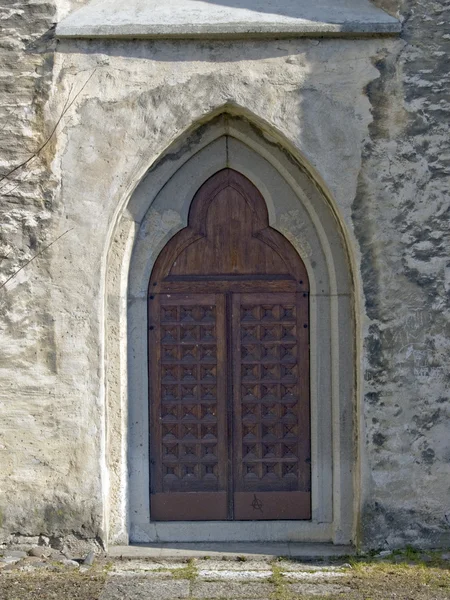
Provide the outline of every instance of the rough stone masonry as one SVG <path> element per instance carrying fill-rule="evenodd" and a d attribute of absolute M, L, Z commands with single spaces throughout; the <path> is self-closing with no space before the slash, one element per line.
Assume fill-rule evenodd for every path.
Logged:
<path fill-rule="evenodd" d="M 1 274 L 0 437 L 0 542 L 6 544 L 46 535 L 50 540 L 80 539 L 102 544 L 123 542 L 127 534 L 114 525 L 127 504 L 123 486 L 113 490 L 109 482 L 126 478 L 126 450 L 111 459 L 109 444 L 114 432 L 107 427 L 109 381 L 105 381 L 104 341 L 105 263 L 116 213 L 146 171 L 176 138 L 223 106 L 241 107 L 276 130 L 303 154 L 329 190 L 350 239 L 357 281 L 356 316 L 361 353 L 355 359 L 361 373 L 354 404 L 354 442 L 358 457 L 353 474 L 357 490 L 352 542 L 367 547 L 450 546 L 450 436 L 449 432 L 450 282 L 449 188 L 450 174 L 450 3 L 436 0 L 376 0 L 375 4 L 400 20 L 403 29 L 398 36 L 351 39 L 327 38 L 208 40 L 100 40 L 56 41 L 54 24 L 85 3 L 81 0 L 14 0 L 0 5 L 0 186 L 1 202 L 0 255 Z"/>

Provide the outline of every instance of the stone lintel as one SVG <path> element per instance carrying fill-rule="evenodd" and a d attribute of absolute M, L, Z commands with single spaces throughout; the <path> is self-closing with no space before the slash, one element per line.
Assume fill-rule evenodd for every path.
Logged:
<path fill-rule="evenodd" d="M 297 37 L 347 37 L 397 34 L 402 29 L 399 21 L 371 4 L 366 0 L 163 0 L 94 0 L 61 21 L 57 27 L 56 34 L 59 38 L 135 38 L 162 39 L 172 38 L 197 39 L 231 39 Z"/>

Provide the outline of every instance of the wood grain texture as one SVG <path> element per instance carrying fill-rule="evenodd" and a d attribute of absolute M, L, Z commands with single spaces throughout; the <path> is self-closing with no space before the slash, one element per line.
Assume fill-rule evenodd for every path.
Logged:
<path fill-rule="evenodd" d="M 161 521 L 192 521 L 215 520 L 225 520 L 227 517 L 227 496 L 226 492 L 218 492 L 214 493 L 206 492 L 200 492 L 194 493 L 190 492 L 180 493 L 156 493 L 151 496 L 151 514 L 152 520 Z"/>
<path fill-rule="evenodd" d="M 234 411 L 235 417 L 233 433 L 235 447 L 234 484 L 235 491 L 310 491 L 310 431 L 309 408 L 308 316 L 303 309 L 307 298 L 302 294 L 269 293 L 265 294 L 233 294 L 233 337 Z"/>
<path fill-rule="evenodd" d="M 216 284 L 218 292 L 233 291 L 233 284 L 242 283 L 247 274 L 256 286 L 257 281 L 268 283 L 283 277 L 298 291 L 308 291 L 308 278 L 305 266 L 289 241 L 269 225 L 267 209 L 264 199 L 258 190 L 247 178 L 231 169 L 224 169 L 206 181 L 196 194 L 192 202 L 187 226 L 172 238 L 157 258 L 150 281 L 149 293 L 160 293 L 166 291 L 184 291 L 193 282 L 209 283 L 208 291 L 213 291 Z M 175 290 L 174 284 L 186 285 Z"/>
<path fill-rule="evenodd" d="M 187 226 L 168 243 L 156 262 L 149 286 L 149 345 L 152 520 L 195 520 L 264 518 L 248 509 L 248 494 L 266 494 L 264 517 L 309 519 L 310 493 L 309 334 L 308 277 L 303 263 L 289 242 L 269 225 L 266 205 L 260 193 L 249 180 L 233 170 L 225 169 L 208 180 L 194 196 Z M 199 508 L 203 498 L 213 503 L 203 513 Z"/>
<path fill-rule="evenodd" d="M 311 509 L 310 494 L 306 492 L 293 491 L 289 492 L 237 492 L 234 494 L 235 520 L 307 520 L 311 518 Z"/>
<path fill-rule="evenodd" d="M 150 310 L 151 322 L 149 334 L 150 346 L 151 400 L 151 494 L 184 493 L 225 492 L 228 481 L 227 470 L 226 363 L 225 302 L 223 295 L 170 295 L 163 294 L 152 297 Z M 164 503 L 159 503 L 157 514 L 164 518 Z M 222 512 L 218 513 L 214 518 L 223 518 Z"/>

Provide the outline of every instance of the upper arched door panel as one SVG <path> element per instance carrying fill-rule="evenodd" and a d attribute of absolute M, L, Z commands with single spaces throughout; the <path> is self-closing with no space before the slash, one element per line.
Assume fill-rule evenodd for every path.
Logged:
<path fill-rule="evenodd" d="M 283 282 L 283 289 L 287 291 L 308 291 L 308 279 L 306 269 L 298 254 L 286 238 L 269 226 L 266 204 L 258 189 L 243 175 L 231 169 L 225 169 L 215 174 L 203 184 L 194 197 L 189 213 L 188 226 L 179 232 L 164 248 L 157 260 L 151 277 L 149 293 L 189 291 L 194 281 L 197 291 L 199 284 L 204 291 L 247 291 L 259 289 L 266 291 L 277 288 L 277 283 Z"/>

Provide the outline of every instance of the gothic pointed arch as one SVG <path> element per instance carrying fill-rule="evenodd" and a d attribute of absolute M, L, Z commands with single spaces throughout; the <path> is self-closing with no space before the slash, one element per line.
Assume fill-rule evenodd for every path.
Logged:
<path fill-rule="evenodd" d="M 150 281 L 150 293 L 164 289 L 169 291 L 189 289 L 189 283 L 200 278 L 204 281 L 204 290 L 215 285 L 214 280 L 252 276 L 254 281 L 259 278 L 267 290 L 270 282 L 282 278 L 290 282 L 290 289 L 308 291 L 308 275 L 304 264 L 288 240 L 275 229 L 270 227 L 267 206 L 259 190 L 242 174 L 227 167 L 211 176 L 196 193 L 190 207 L 187 226 L 173 237 L 156 260 Z"/>
<path fill-rule="evenodd" d="M 106 364 L 110 499 L 109 538 L 111 542 L 193 541 L 284 541 L 289 540 L 349 543 L 354 539 L 357 516 L 357 490 L 356 415 L 359 371 L 357 367 L 358 333 L 354 310 L 356 299 L 352 266 L 354 259 L 339 210 L 320 178 L 298 148 L 273 127 L 238 107 L 225 106 L 193 126 L 168 147 L 154 163 L 119 212 L 120 216 L 111 234 L 107 274 L 108 297 L 106 327 L 108 360 Z M 149 296 L 161 294 L 157 287 L 164 281 L 167 286 L 166 295 L 183 293 L 168 287 L 185 285 L 179 265 L 190 261 L 188 255 L 194 248 L 208 243 L 208 231 L 193 225 L 196 192 L 213 177 L 226 169 L 236 172 L 256 188 L 262 199 L 254 240 L 264 230 L 266 246 L 275 238 L 281 263 L 293 248 L 301 262 L 286 269 L 307 287 L 309 310 L 311 445 L 311 516 L 310 520 L 210 521 L 185 520 L 181 529 L 177 523 L 158 521 L 152 512 L 150 468 L 154 459 L 150 431 L 148 366 L 153 344 L 148 340 Z M 183 235 L 190 242 L 163 265 L 162 249 L 176 246 Z M 188 277 L 197 277 L 196 286 L 201 284 L 201 274 L 193 270 Z M 208 252 L 204 248 L 197 253 L 208 263 Z M 301 277 L 299 265 L 303 265 L 308 278 Z"/>

